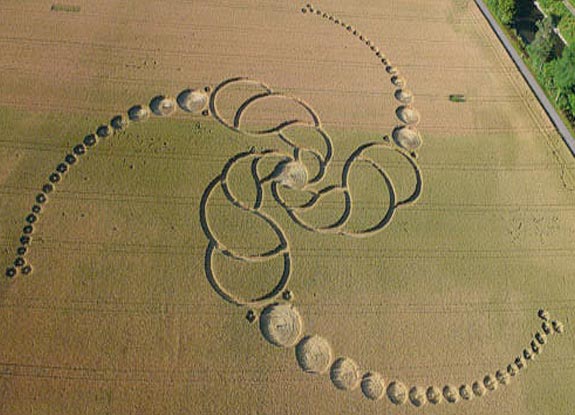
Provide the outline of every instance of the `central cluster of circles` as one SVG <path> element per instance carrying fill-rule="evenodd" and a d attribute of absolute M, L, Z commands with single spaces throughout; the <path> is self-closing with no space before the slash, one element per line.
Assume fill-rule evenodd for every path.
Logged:
<path fill-rule="evenodd" d="M 351 391 L 360 387 L 364 397 L 370 400 L 380 400 L 385 394 L 392 404 L 401 405 L 409 401 L 414 407 L 421 407 L 428 403 L 435 405 L 445 402 L 455 403 L 481 397 L 498 389 L 498 385 L 507 385 L 513 377 L 526 367 L 527 363 L 541 353 L 548 340 L 548 336 L 555 333 L 560 334 L 564 332 L 564 325 L 556 320 L 551 320 L 549 313 L 543 310 L 539 310 L 539 317 L 543 320 L 540 331 L 537 331 L 530 343 L 505 369 L 498 370 L 494 374 L 487 374 L 480 380 L 458 386 L 448 384 L 441 387 L 432 385 L 427 387 L 415 386 L 408 387 L 397 379 L 387 383 L 381 373 L 372 371 L 362 371 L 356 361 L 348 357 L 335 358 L 331 345 L 325 338 L 318 335 L 304 335 L 303 321 L 296 307 L 288 303 L 275 303 L 263 309 L 260 316 L 259 326 L 262 336 L 270 343 L 277 347 L 288 348 L 295 347 L 296 362 L 304 372 L 319 375 L 329 373 L 332 384 L 339 390 Z"/>
<path fill-rule="evenodd" d="M 227 80 L 216 86 L 210 96 L 209 107 L 211 115 L 227 128 L 250 138 L 273 137 L 284 150 L 272 149 L 257 150 L 253 147 L 232 157 L 207 187 L 203 195 L 200 207 L 200 219 L 204 232 L 209 240 L 206 252 L 205 268 L 207 277 L 213 288 L 223 299 L 237 305 L 259 307 L 268 304 L 286 288 L 290 277 L 292 260 L 288 240 L 282 228 L 274 218 L 263 210 L 266 185 L 274 199 L 296 224 L 311 232 L 351 237 L 368 237 L 381 231 L 389 224 L 398 208 L 415 202 L 421 193 L 422 181 L 420 170 L 413 156 L 400 146 L 384 141 L 368 142 L 358 146 L 343 164 L 339 183 L 324 183 L 334 153 L 332 140 L 322 124 L 320 118 L 310 106 L 299 98 L 274 91 L 262 82 L 241 77 Z M 215 269 L 214 262 L 219 258 L 246 263 L 257 263 L 271 260 L 281 256 L 283 261 L 278 261 L 277 283 L 263 295 L 246 298 L 232 292 L 224 286 Z M 256 248 L 236 247 L 226 241 L 230 235 L 216 233 L 216 222 L 224 221 L 229 228 L 230 216 L 222 217 L 217 214 L 218 209 L 212 209 L 212 203 L 217 206 L 222 197 L 234 208 L 238 217 L 247 214 L 258 222 L 259 229 L 269 229 L 275 237 L 273 244 L 265 245 L 266 241 L 258 241 L 263 247 L 254 252 Z M 362 227 L 349 227 L 350 220 L 354 215 L 364 215 L 361 210 L 354 208 L 354 189 L 350 182 L 350 175 L 360 165 L 374 172 L 376 178 L 366 184 L 373 188 L 372 194 L 381 194 L 380 213 L 373 222 Z M 327 223 L 320 224 L 306 218 L 306 214 L 319 206 L 329 197 L 339 199 L 341 214 Z M 392 176 L 377 158 L 393 154 L 398 165 L 406 168 L 395 174 L 411 175 L 400 179 L 403 185 L 401 192 L 396 189 Z M 254 191 L 245 193 L 244 189 L 235 189 L 234 185 L 242 175 L 254 186 Z M 258 124 L 258 117 L 264 111 L 266 119 L 278 117 L 264 127 Z M 274 114 L 272 109 L 281 106 L 284 111 L 280 114 Z M 237 100 L 237 94 L 242 94 L 242 101 Z M 269 165 L 276 165 L 270 171 Z"/>

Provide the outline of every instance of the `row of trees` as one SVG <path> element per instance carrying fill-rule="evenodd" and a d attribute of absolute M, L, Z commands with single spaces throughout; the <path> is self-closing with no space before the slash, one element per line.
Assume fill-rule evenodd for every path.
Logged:
<path fill-rule="evenodd" d="M 526 49 L 533 67 L 539 80 L 551 94 L 555 95 L 555 101 L 561 109 L 570 113 L 573 120 L 575 113 L 575 44 L 571 44 L 565 48 L 560 56 L 556 56 L 554 52 L 556 39 L 553 31 L 554 27 L 551 18 L 546 18 L 536 23 L 538 29 L 532 43 L 528 45 Z"/>
<path fill-rule="evenodd" d="M 545 18 L 537 22 L 537 29 L 534 40 L 528 46 L 522 44 L 528 54 L 527 58 L 540 82 L 554 98 L 557 106 L 566 112 L 575 127 L 575 40 L 564 48 L 561 55 L 557 56 L 555 44 L 557 38 L 554 29 L 558 24 L 563 24 L 562 30 L 571 34 L 571 26 L 574 26 L 573 34 L 575 31 L 575 18 L 569 12 L 565 13 L 566 8 L 561 0 L 539 0 L 540 5 L 547 11 L 550 17 Z M 521 17 L 532 16 L 533 0 L 486 0 L 487 4 L 500 21 L 513 30 L 517 19 Z M 522 43 L 521 38 L 517 37 L 518 41 Z"/>

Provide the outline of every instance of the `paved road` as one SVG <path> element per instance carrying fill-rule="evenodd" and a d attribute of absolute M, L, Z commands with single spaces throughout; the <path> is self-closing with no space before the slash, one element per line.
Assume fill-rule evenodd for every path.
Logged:
<path fill-rule="evenodd" d="M 562 137 L 572 154 L 575 156 L 575 140 L 557 112 L 519 55 L 502 30 L 493 16 L 488 9 L 483 0 L 474 0 L 477 5 L 485 17 L 510 56 L 524 78 L 527 82 Z"/>

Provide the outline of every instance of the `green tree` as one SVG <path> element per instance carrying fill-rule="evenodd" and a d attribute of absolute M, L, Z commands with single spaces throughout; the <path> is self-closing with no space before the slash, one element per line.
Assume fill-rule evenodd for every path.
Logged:
<path fill-rule="evenodd" d="M 500 18 L 503 23 L 509 26 L 514 20 L 517 10 L 516 0 L 498 0 L 498 9 Z"/>
<path fill-rule="evenodd" d="M 570 94 L 575 93 L 575 44 L 571 44 L 563 50 L 563 53 L 560 59 L 559 58 L 554 66 L 553 75 L 554 83 L 557 90 L 556 103 L 561 97 L 568 98 Z"/>
<path fill-rule="evenodd" d="M 497 17 L 506 25 L 511 25 L 516 15 L 517 11 L 517 4 L 515 3 L 519 0 L 487 0 L 487 4 Z"/>
<path fill-rule="evenodd" d="M 536 23 L 538 29 L 532 42 L 532 43 L 527 46 L 527 51 L 532 61 L 540 73 L 544 64 L 550 60 L 554 46 L 554 35 L 552 22 L 550 18 L 545 18 Z"/>
<path fill-rule="evenodd" d="M 571 114 L 575 115 L 575 92 L 568 94 L 568 100 Z"/>

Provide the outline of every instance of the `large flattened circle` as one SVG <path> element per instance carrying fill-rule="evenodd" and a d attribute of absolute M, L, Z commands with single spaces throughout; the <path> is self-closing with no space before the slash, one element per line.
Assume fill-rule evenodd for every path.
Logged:
<path fill-rule="evenodd" d="M 260 329 L 263 336 L 267 341 L 276 346 L 281 347 L 291 347 L 295 345 L 300 338 L 303 326 L 301 316 L 294 306 L 290 304 L 274 304 L 265 308 L 262 312 L 260 318 Z"/>

